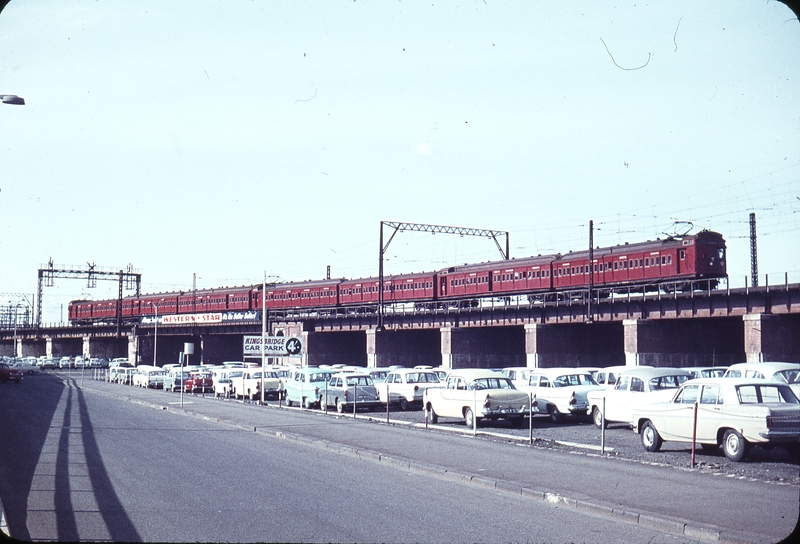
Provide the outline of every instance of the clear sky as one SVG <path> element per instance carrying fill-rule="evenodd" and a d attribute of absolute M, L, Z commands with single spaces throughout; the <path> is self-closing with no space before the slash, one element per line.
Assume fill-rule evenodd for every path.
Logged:
<path fill-rule="evenodd" d="M 760 282 L 800 281 L 800 22 L 784 4 L 765 0 L 637 2 L 422 1 L 208 1 L 12 0 L 0 15 L 0 92 L 24 96 L 26 106 L 0 106 L 0 306 L 18 300 L 7 293 L 36 293 L 38 268 L 45 263 L 119 269 L 131 264 L 142 273 L 144 293 L 191 288 L 194 273 L 198 288 L 259 283 L 265 275 L 287 281 L 326 277 L 377 276 L 379 221 L 402 221 L 510 231 L 511 257 L 584 249 L 588 243 L 588 221 L 594 219 L 596 246 L 642 241 L 675 232 L 675 220 L 721 232 L 728 240 L 731 287 L 741 287 L 750 272 L 749 213 L 757 213 Z M 410 272 L 501 258 L 493 241 L 400 232 L 388 247 L 386 273 Z M 60 279 L 44 290 L 44 322 L 59 321 L 70 299 L 115 297 L 117 285 Z"/>

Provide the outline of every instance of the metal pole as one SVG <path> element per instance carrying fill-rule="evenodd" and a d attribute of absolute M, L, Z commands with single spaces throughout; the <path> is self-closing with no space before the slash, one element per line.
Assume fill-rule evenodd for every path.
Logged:
<path fill-rule="evenodd" d="M 389 415 L 390 393 L 390 383 L 386 382 L 386 395 L 387 399 L 386 412 L 386 419 L 387 425 L 389 422 Z"/>
<path fill-rule="evenodd" d="M 593 220 L 590 220 L 589 225 L 589 265 L 588 288 L 587 316 L 587 320 L 590 324 L 593 320 L 592 305 L 593 271 Z"/>
<path fill-rule="evenodd" d="M 695 456 L 696 438 L 696 434 L 698 411 L 698 402 L 696 401 L 693 407 L 693 425 L 692 436 L 691 459 L 691 468 L 694 468 L 695 464 Z"/>
<path fill-rule="evenodd" d="M 606 398 L 604 394 L 602 401 L 601 418 L 601 455 L 605 455 L 605 432 L 606 424 L 605 420 Z"/>
<path fill-rule="evenodd" d="M 357 396 L 357 386 L 358 378 L 354 378 L 353 388 L 354 386 L 353 393 L 353 416 L 354 420 L 356 418 Z"/>
<path fill-rule="evenodd" d="M 261 404 L 265 404 L 265 398 L 264 383 L 266 368 L 266 292 L 266 270 L 264 273 L 262 288 L 262 341 L 261 345 L 262 357 L 262 366 L 261 391 Z M 277 395 L 280 397 L 280 390 Z"/>
<path fill-rule="evenodd" d="M 533 413 L 534 400 L 535 394 L 532 392 L 530 392 L 529 397 L 529 442 L 531 446 L 533 443 L 533 425 L 532 427 Z"/>
<path fill-rule="evenodd" d="M 473 391 L 474 392 L 473 399 L 473 427 L 472 432 L 473 430 L 473 436 L 475 436 L 477 431 L 477 388 L 474 388 Z"/>

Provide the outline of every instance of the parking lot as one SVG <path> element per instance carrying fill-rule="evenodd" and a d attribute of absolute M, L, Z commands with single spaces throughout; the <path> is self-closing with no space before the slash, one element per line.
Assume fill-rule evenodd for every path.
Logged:
<path fill-rule="evenodd" d="M 647 453 L 642 446 L 639 437 L 627 425 L 610 423 L 605 431 L 605 437 L 601 437 L 601 429 L 593 424 L 589 417 L 567 417 L 562 422 L 554 423 L 545 415 L 535 415 L 531 424 L 526 417 L 526 424 L 516 429 L 505 420 L 480 422 L 475 435 L 482 440 L 510 442 L 528 446 L 532 434 L 534 447 L 563 451 L 565 455 L 602 455 L 636 463 L 665 465 L 680 468 L 691 469 L 691 446 L 686 444 L 666 442 L 659 453 Z M 777 447 L 769 451 L 752 447 L 748 458 L 738 463 L 729 461 L 720 449 L 711 453 L 698 447 L 695 456 L 695 469 L 727 477 L 752 479 L 783 485 L 800 486 L 799 460 L 791 458 L 785 449 Z M 394 404 L 389 407 L 388 414 L 384 403 L 383 407 L 368 411 L 361 409 L 356 412 L 356 417 L 383 425 L 410 426 L 433 432 L 472 434 L 473 429 L 466 427 L 463 419 L 440 418 L 437 424 L 426 423 L 425 413 L 419 405 L 412 404 L 408 410 L 402 410 Z M 258 401 L 226 399 L 207 394 L 184 394 L 184 401 L 189 403 L 210 402 L 247 404 L 257 409 L 303 410 L 313 413 L 318 417 L 340 418 L 353 416 L 352 412 L 341 414 L 332 409 L 326 413 L 317 408 L 286 407 L 282 401 L 269 400 L 264 407 Z M 159 389 L 146 389 L 97 380 L 107 392 L 145 401 L 164 402 L 164 397 L 171 396 L 170 404 L 179 403 L 180 393 L 172 393 Z M 80 383 L 81 371 L 72 371 L 71 377 Z M 88 370 L 83 375 L 83 380 L 92 380 L 94 374 Z M 601 453 L 601 440 L 605 449 Z M 62 375 L 66 371 L 55 371 Z"/>

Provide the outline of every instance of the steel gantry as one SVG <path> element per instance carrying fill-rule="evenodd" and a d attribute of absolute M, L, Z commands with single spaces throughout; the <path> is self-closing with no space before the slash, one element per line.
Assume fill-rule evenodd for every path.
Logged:
<path fill-rule="evenodd" d="M 509 231 L 448 226 L 414 223 L 386 221 L 380 221 L 380 230 L 379 271 L 378 304 L 378 319 L 377 328 L 381 331 L 383 327 L 384 279 L 383 265 L 385 253 L 394 236 L 400 231 L 411 231 L 436 233 L 455 234 L 462 236 L 474 236 L 490 238 L 494 241 L 504 260 L 508 260 L 510 256 L 509 243 Z M 386 244 L 384 244 L 384 226 L 394 229 Z M 498 240 L 499 236 L 505 236 L 505 252 L 501 246 Z"/>
<path fill-rule="evenodd" d="M 42 314 L 43 285 L 49 287 L 54 286 L 54 278 L 86 279 L 88 288 L 96 287 L 97 279 L 104 280 L 118 281 L 118 295 L 116 307 L 117 333 L 119 336 L 121 327 L 123 285 L 126 290 L 134 290 L 137 297 L 141 295 L 141 273 L 133 269 L 132 265 L 128 265 L 127 270 L 98 269 L 94 263 L 87 263 L 87 267 L 67 266 L 55 266 L 51 259 L 47 265 L 38 269 L 38 301 L 36 323 L 37 328 L 41 326 Z"/>

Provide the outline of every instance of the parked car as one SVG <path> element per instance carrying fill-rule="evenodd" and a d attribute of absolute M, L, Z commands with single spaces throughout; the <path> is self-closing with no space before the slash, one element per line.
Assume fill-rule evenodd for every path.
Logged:
<path fill-rule="evenodd" d="M 528 385 L 516 387 L 521 390 L 535 395 L 535 411 L 548 414 L 552 422 L 560 422 L 565 415 L 582 416 L 587 415 L 588 405 L 587 394 L 592 391 L 605 389 L 597 383 L 588 372 L 582 372 L 575 368 L 556 367 L 532 369 L 528 374 Z"/>
<path fill-rule="evenodd" d="M 114 381 L 119 384 L 126 385 L 133 385 L 133 377 L 138 370 L 134 367 L 121 366 L 116 368 L 116 372 L 115 374 Z"/>
<path fill-rule="evenodd" d="M 537 370 L 537 368 L 531 367 L 508 367 L 502 369 L 502 373 L 507 376 L 516 387 L 524 386 L 528 386 L 528 378 L 531 372 Z"/>
<path fill-rule="evenodd" d="M 335 373 L 332 370 L 315 367 L 306 367 L 292 371 L 285 382 L 285 398 L 287 406 L 292 406 L 293 403 L 297 403 L 306 408 L 310 408 L 314 405 L 322 407 L 324 393 L 327 388 L 330 377 Z"/>
<path fill-rule="evenodd" d="M 224 370 L 217 372 L 212 372 L 212 388 L 216 397 L 222 396 L 228 398 L 233 394 L 232 385 L 232 378 L 237 377 L 241 377 L 244 371 L 244 367 L 224 367 Z"/>
<path fill-rule="evenodd" d="M 594 372 L 593 377 L 598 384 L 606 388 L 612 388 L 615 386 L 618 375 L 625 371 L 640 368 L 652 368 L 649 366 L 644 365 L 640 366 L 631 366 L 621 365 L 619 366 L 613 366 L 601 368 L 595 373 Z"/>
<path fill-rule="evenodd" d="M 24 374 L 32 375 L 33 374 L 37 374 L 41 372 L 41 368 L 37 365 L 31 364 L 31 362 L 27 360 L 24 360 L 16 362 L 11 366 Z"/>
<path fill-rule="evenodd" d="M 588 408 L 587 412 L 598 427 L 605 425 L 609 422 L 621 422 L 629 425 L 634 410 L 644 404 L 668 400 L 683 383 L 691 378 L 687 371 L 675 368 L 632 367 L 618 375 L 614 388 L 591 391 L 587 394 Z M 603 399 L 605 399 L 605 422 L 603 416 Z"/>
<path fill-rule="evenodd" d="M 0 382 L 4 383 L 8 381 L 13 381 L 18 384 L 20 383 L 23 377 L 23 373 L 18 369 L 11 366 L 6 363 L 0 363 Z"/>
<path fill-rule="evenodd" d="M 133 377 L 133 385 L 145 388 L 163 388 L 164 377 L 166 373 L 159 367 L 152 367 L 154 366 L 144 367 L 140 366 L 137 373 Z"/>
<path fill-rule="evenodd" d="M 52 369 L 56 368 L 56 364 L 57 364 L 55 360 L 51 358 L 47 358 L 47 359 L 42 360 L 40 364 L 40 368 L 44 370 L 48 369 Z"/>
<path fill-rule="evenodd" d="M 430 369 L 397 369 L 388 373 L 385 380 L 381 383 L 375 384 L 381 403 L 398 403 L 402 411 L 410 408 L 412 404 L 421 404 L 426 388 L 435 387 L 445 387 L 444 383 L 440 381 L 438 375 Z"/>
<path fill-rule="evenodd" d="M 691 374 L 692 379 L 705 378 L 711 378 L 722 377 L 727 369 L 727 367 L 721 366 L 716 366 L 706 367 L 700 366 L 702 367 L 682 367 L 682 370 L 685 370 Z"/>
<path fill-rule="evenodd" d="M 131 364 L 125 363 L 124 365 L 120 365 L 111 367 L 106 374 L 106 382 L 117 383 L 118 381 L 118 373 L 123 372 L 123 369 L 130 369 L 134 368 Z"/>
<path fill-rule="evenodd" d="M 384 368 L 380 369 L 372 369 L 368 371 L 370 376 L 373 380 L 376 385 L 385 381 L 387 375 L 389 371 Z"/>
<path fill-rule="evenodd" d="M 660 450 L 663 441 L 692 442 L 695 402 L 697 407 L 696 441 L 706 450 L 716 450 L 721 444 L 724 454 L 732 461 L 741 461 L 751 446 L 785 446 L 795 458 L 800 440 L 800 401 L 788 385 L 772 381 L 749 378 L 705 378 L 686 381 L 670 401 L 639 406 L 633 413 L 632 424 L 635 432 L 640 433 L 643 447 L 650 453 Z"/>
<path fill-rule="evenodd" d="M 762 362 L 758 363 L 738 363 L 731 365 L 725 373 L 723 377 L 741 377 L 763 379 L 771 380 L 787 384 L 791 387 L 796 396 L 800 397 L 800 363 L 778 362 Z"/>
<path fill-rule="evenodd" d="M 322 399 L 323 407 L 334 406 L 339 413 L 360 408 L 372 409 L 380 405 L 380 401 L 374 383 L 368 373 L 342 372 L 332 374 Z"/>
<path fill-rule="evenodd" d="M 66 356 L 62 357 L 59 361 L 59 365 L 58 365 L 60 369 L 64 369 L 64 368 L 68 369 L 72 367 L 72 361 L 70 357 Z"/>
<path fill-rule="evenodd" d="M 255 400 L 261 398 L 262 387 L 266 396 L 270 396 L 276 398 L 280 395 L 281 387 L 281 381 L 276 372 L 269 370 L 263 371 L 259 368 L 254 367 L 250 368 L 245 367 L 241 370 L 241 374 L 235 373 L 230 373 L 231 385 L 231 390 L 235 398 L 247 396 L 251 400 Z"/>
<path fill-rule="evenodd" d="M 471 427 L 484 419 L 496 420 L 502 418 L 508 419 L 514 425 L 521 426 L 526 415 L 530 415 L 529 397 L 527 393 L 517 390 L 508 377 L 501 373 L 483 369 L 465 369 L 461 370 L 453 370 L 448 376 L 445 387 L 426 389 L 423 398 L 423 406 L 431 415 L 431 421 L 437 424 L 439 417 L 463 418 L 467 426 Z"/>
<path fill-rule="evenodd" d="M 174 368 L 165 374 L 163 384 L 163 390 L 171 392 L 180 391 L 183 383 L 189 377 L 189 373 L 179 368 Z"/>
<path fill-rule="evenodd" d="M 194 393 L 198 392 L 203 393 L 213 391 L 212 385 L 213 387 L 211 373 L 206 371 L 192 371 L 187 378 L 184 379 L 184 392 L 189 393 Z"/>

